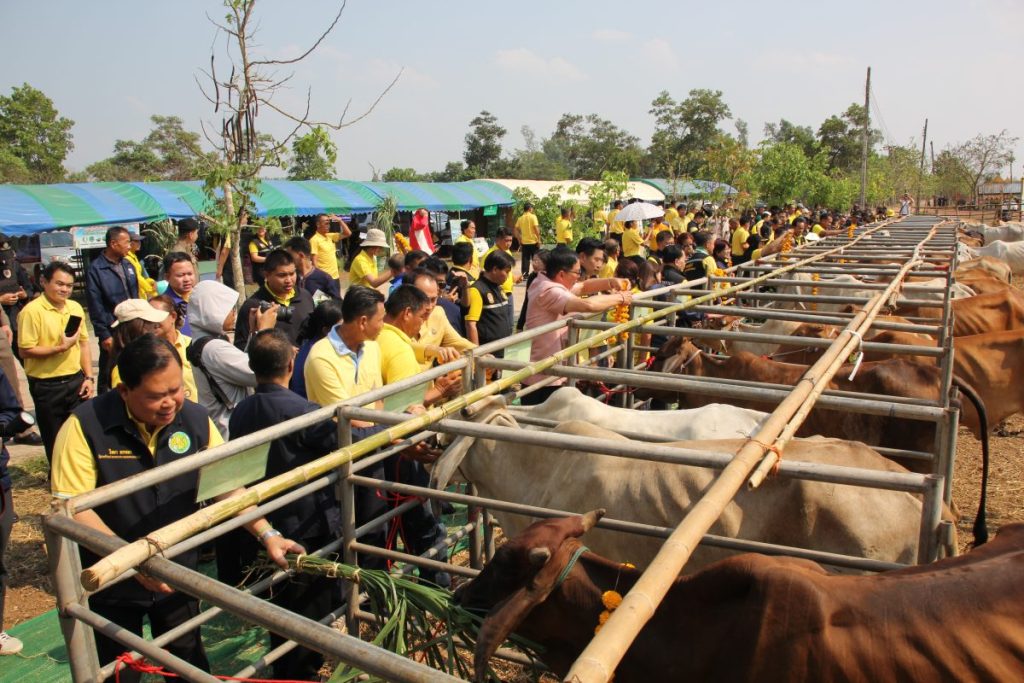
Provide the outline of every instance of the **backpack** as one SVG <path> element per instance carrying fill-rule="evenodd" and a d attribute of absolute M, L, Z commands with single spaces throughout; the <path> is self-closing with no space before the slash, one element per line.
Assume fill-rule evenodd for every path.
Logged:
<path fill-rule="evenodd" d="M 235 407 L 212 374 L 205 366 L 202 360 L 202 355 L 206 345 L 212 340 L 222 340 L 230 343 L 225 335 L 210 335 L 191 342 L 186 351 L 186 357 L 194 368 L 198 368 L 204 375 L 216 400 L 224 406 L 229 412 Z"/>

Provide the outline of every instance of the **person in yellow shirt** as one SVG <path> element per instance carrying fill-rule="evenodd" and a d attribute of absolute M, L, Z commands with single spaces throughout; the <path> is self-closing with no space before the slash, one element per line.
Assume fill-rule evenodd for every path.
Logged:
<path fill-rule="evenodd" d="M 571 212 L 570 207 L 561 207 L 560 217 L 555 219 L 555 235 L 557 244 L 570 245 L 573 241 L 573 236 Z"/>
<path fill-rule="evenodd" d="M 167 341 L 146 334 L 125 347 L 120 360 L 123 380 L 119 387 L 77 407 L 58 433 L 51 482 L 53 496 L 64 499 L 89 492 L 104 484 L 124 481 L 222 444 L 222 439 L 204 408 L 183 398 L 181 369 L 177 353 Z M 170 520 L 184 518 L 200 510 L 196 476 L 185 475 L 156 484 L 135 486 L 107 504 L 75 512 L 75 521 L 99 533 L 133 540 L 146 537 Z M 132 578 L 113 585 L 90 598 L 90 609 L 141 636 L 144 618 L 163 629 L 173 629 L 199 613 L 198 599 L 175 592 L 166 584 L 140 571 Z M 305 553 L 305 548 L 277 532 L 263 516 L 244 524 L 247 531 L 260 540 L 270 559 L 286 569 L 285 553 Z M 175 654 L 198 668 L 210 669 L 197 626 L 182 633 L 167 645 Z M 124 645 L 96 632 L 96 648 L 99 662 L 111 661 L 124 651 Z M 200 554 L 195 550 L 180 554 L 174 561 L 196 571 Z M 89 564 L 98 558 L 83 549 L 83 560 Z M 221 500 L 244 492 L 238 489 L 216 497 Z"/>
<path fill-rule="evenodd" d="M 401 286 L 391 293 L 386 302 L 382 328 L 376 340 L 380 350 L 381 376 L 384 385 L 392 384 L 422 372 L 412 345 L 412 336 L 418 333 L 426 319 L 428 308 L 428 297 L 411 284 Z M 432 384 L 424 394 L 423 405 L 432 405 L 458 394 L 461 383 L 445 377 Z"/>
<path fill-rule="evenodd" d="M 618 241 L 612 239 L 608 239 L 603 243 L 603 247 L 605 254 L 605 262 L 598 274 L 598 278 L 613 278 L 616 270 L 621 252 L 621 248 Z"/>
<path fill-rule="evenodd" d="M 653 252 L 657 250 L 657 245 L 656 243 L 658 234 L 668 231 L 671 232 L 671 227 L 663 221 L 662 217 L 655 217 L 652 220 L 647 232 L 648 243 L 649 249 Z"/>
<path fill-rule="evenodd" d="M 18 315 L 18 345 L 28 380 L 29 390 L 37 410 L 37 422 L 48 462 L 52 462 L 55 440 L 59 429 L 75 408 L 95 393 L 96 379 L 92 374 L 92 364 L 84 311 L 80 304 L 70 298 L 74 285 L 74 272 L 68 264 L 54 260 L 44 268 L 40 277 L 43 294 L 27 304 Z"/>
<path fill-rule="evenodd" d="M 496 235 L 494 245 L 481 257 L 485 264 L 487 256 L 497 250 L 502 251 L 505 255 L 514 260 L 512 255 L 511 248 L 513 237 L 512 232 L 506 228 L 501 228 Z M 502 289 L 509 302 L 513 301 L 513 293 L 514 285 L 522 281 L 523 275 L 514 275 L 511 269 L 510 269 L 505 280 L 502 284 Z M 514 303 L 508 307 L 509 321 L 510 329 L 514 324 L 513 313 Z"/>
<path fill-rule="evenodd" d="M 622 235 L 625 229 L 625 225 L 623 221 L 619 220 L 615 220 L 616 215 L 622 210 L 624 203 L 622 200 L 615 200 L 609 213 L 609 223 L 608 234 L 610 238 L 615 239 L 621 243 Z"/>
<path fill-rule="evenodd" d="M 641 252 L 644 245 L 644 238 L 640 231 L 639 221 L 629 221 L 622 235 L 622 253 L 624 257 L 629 258 L 635 256 L 642 256 Z"/>
<path fill-rule="evenodd" d="M 142 242 L 141 236 L 135 233 L 130 233 L 131 249 L 125 256 L 125 257 L 135 270 L 139 288 L 139 296 L 144 299 L 148 299 L 156 295 L 156 283 L 154 279 L 150 278 L 143 268 L 137 253 L 141 250 Z"/>
<path fill-rule="evenodd" d="M 421 369 L 426 370 L 433 366 L 434 362 L 441 364 L 456 360 L 463 352 L 477 346 L 460 334 L 452 325 L 442 307 L 437 304 L 444 276 L 422 269 L 413 273 L 412 284 L 427 296 L 428 306 L 424 322 L 418 334 L 412 337 L 412 345 Z"/>
<path fill-rule="evenodd" d="M 463 220 L 461 224 L 461 233 L 454 243 L 467 243 L 471 245 L 472 249 L 472 259 L 469 271 L 474 278 L 479 277 L 480 269 L 480 256 L 473 241 L 476 237 L 476 228 L 475 223 L 471 220 Z"/>
<path fill-rule="evenodd" d="M 679 212 L 679 205 L 673 205 L 672 202 L 668 202 L 665 210 L 664 221 L 676 234 L 683 231 L 684 227 L 682 223 L 682 217 Z"/>
<path fill-rule="evenodd" d="M 182 363 L 183 378 L 186 399 L 198 402 L 198 392 L 194 377 L 193 368 L 187 357 L 187 350 L 192 338 L 181 332 L 182 321 L 172 298 L 165 294 L 150 299 L 149 303 L 156 308 L 170 314 L 166 320 L 162 323 L 157 335 L 171 343 L 179 353 Z"/>
<path fill-rule="evenodd" d="M 603 236 L 607 234 L 609 215 L 608 211 L 604 209 L 598 209 L 593 213 L 594 223 L 594 228 L 598 234 Z"/>
<path fill-rule="evenodd" d="M 399 273 L 390 269 L 382 274 L 378 274 L 376 258 L 380 254 L 390 249 L 385 233 L 378 229 L 367 229 L 366 237 L 362 242 L 360 252 L 353 258 L 349 271 L 349 287 L 360 286 L 371 288 L 376 288 L 388 282 Z"/>
<path fill-rule="evenodd" d="M 738 220 L 737 226 L 733 231 L 731 238 L 731 249 L 732 261 L 736 264 L 743 263 L 748 239 L 750 235 L 749 227 L 750 223 L 750 216 L 744 213 Z"/>
<path fill-rule="evenodd" d="M 310 244 L 314 266 L 325 272 L 334 279 L 338 279 L 340 275 L 336 250 L 339 241 L 350 236 L 351 231 L 347 224 L 339 217 L 335 215 L 319 214 L 314 219 L 315 232 L 310 239 Z M 340 224 L 340 232 L 330 232 L 331 222 Z"/>
<path fill-rule="evenodd" d="M 540 242 L 540 231 L 539 222 L 534 212 L 534 206 L 527 202 L 524 206 L 524 213 L 517 219 L 514 229 L 514 236 L 519 242 L 521 246 L 521 273 L 524 277 L 529 274 L 530 266 L 533 256 L 539 250 Z"/>

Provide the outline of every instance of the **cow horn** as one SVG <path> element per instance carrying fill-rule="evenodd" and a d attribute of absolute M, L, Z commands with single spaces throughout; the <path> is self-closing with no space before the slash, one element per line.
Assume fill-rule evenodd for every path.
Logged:
<path fill-rule="evenodd" d="M 588 531 L 596 525 L 606 514 L 606 509 L 603 508 L 599 508 L 586 513 L 582 517 L 582 524 L 584 533 Z"/>
<path fill-rule="evenodd" d="M 536 547 L 531 549 L 528 556 L 531 566 L 538 569 L 544 566 L 551 559 L 551 551 L 545 547 Z"/>

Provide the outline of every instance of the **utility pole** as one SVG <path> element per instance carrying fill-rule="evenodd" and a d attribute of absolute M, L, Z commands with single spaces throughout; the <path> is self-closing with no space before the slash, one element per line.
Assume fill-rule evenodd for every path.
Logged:
<path fill-rule="evenodd" d="M 928 123 L 928 119 L 926 118 L 924 126 L 920 164 L 915 203 L 915 212 L 920 213 L 920 203 L 921 187 L 923 179 L 925 160 Z"/>
<path fill-rule="evenodd" d="M 870 116 L 869 109 L 870 95 L 871 67 L 868 67 L 865 91 L 864 118 L 862 136 L 861 181 L 859 203 L 863 211 L 866 210 L 867 170 L 868 162 L 868 136 Z"/>
<path fill-rule="evenodd" d="M 935 160 L 934 149 L 934 143 L 933 140 L 930 144 L 930 154 L 931 166 L 934 171 Z"/>

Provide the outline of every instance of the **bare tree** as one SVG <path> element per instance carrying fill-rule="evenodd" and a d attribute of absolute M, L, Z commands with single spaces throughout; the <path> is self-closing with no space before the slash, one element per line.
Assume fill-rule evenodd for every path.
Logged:
<path fill-rule="evenodd" d="M 264 167 L 279 165 L 281 157 L 295 138 L 305 130 L 320 126 L 334 131 L 353 124 L 368 116 L 401 77 L 401 70 L 365 111 L 351 119 L 347 118 L 351 99 L 345 106 L 335 122 L 310 119 L 311 90 L 307 88 L 305 108 L 301 113 L 289 111 L 274 102 L 273 97 L 294 78 L 294 72 L 282 75 L 277 70 L 296 65 L 313 53 L 337 25 L 346 6 L 343 0 L 333 19 L 304 52 L 291 59 L 268 59 L 255 56 L 255 37 L 260 28 L 253 15 L 257 0 L 223 0 L 227 13 L 223 23 L 208 17 L 216 28 L 214 47 L 222 38 L 229 69 L 218 68 L 215 54 L 211 51 L 209 71 L 202 71 L 208 82 L 196 79 L 202 93 L 214 107 L 214 113 L 224 112 L 217 131 L 215 124 L 203 123 L 204 134 L 218 152 L 221 163 L 206 176 L 205 187 L 213 206 L 217 207 L 211 217 L 231 240 L 231 265 L 237 290 L 244 295 L 244 283 L 239 252 L 240 230 L 253 208 L 252 198 L 258 193 L 260 173 Z M 257 122 L 262 110 L 288 121 L 291 131 L 280 141 L 260 132 Z M 219 191 L 224 195 L 219 198 L 214 195 Z"/>
<path fill-rule="evenodd" d="M 980 183 L 988 176 L 1007 165 L 1012 157 L 1012 151 L 1019 139 L 1009 135 L 1008 131 L 1004 129 L 1000 133 L 987 135 L 980 134 L 974 138 L 958 145 L 949 150 L 951 154 L 962 162 L 963 166 L 970 170 L 972 177 L 972 191 L 976 203 Z"/>

